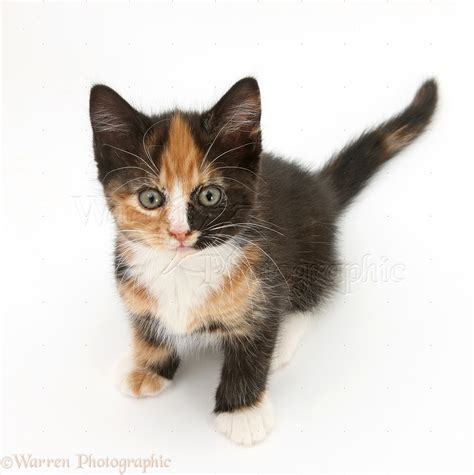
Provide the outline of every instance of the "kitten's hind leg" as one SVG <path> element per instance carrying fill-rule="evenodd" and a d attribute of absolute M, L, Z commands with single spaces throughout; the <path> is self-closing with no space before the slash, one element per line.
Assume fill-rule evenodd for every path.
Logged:
<path fill-rule="evenodd" d="M 278 337 L 271 364 L 270 370 L 273 372 L 290 362 L 302 339 L 307 328 L 311 316 L 311 312 L 295 312 L 284 317 L 280 325 Z"/>

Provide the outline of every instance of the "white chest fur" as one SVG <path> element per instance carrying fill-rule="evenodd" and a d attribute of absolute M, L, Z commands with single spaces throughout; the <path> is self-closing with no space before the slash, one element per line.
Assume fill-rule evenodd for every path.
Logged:
<path fill-rule="evenodd" d="M 225 279 L 240 260 L 243 252 L 232 243 L 223 244 L 190 254 L 186 254 L 179 251 L 160 251 L 135 243 L 131 243 L 132 258 L 128 260 L 133 276 L 141 286 L 145 287 L 151 296 L 157 300 L 155 315 L 169 333 L 178 335 L 186 333 L 192 312 L 204 303 L 210 292 L 221 288 Z"/>

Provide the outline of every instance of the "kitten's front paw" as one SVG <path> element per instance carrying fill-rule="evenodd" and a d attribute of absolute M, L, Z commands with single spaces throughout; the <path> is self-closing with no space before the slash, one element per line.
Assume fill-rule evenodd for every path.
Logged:
<path fill-rule="evenodd" d="M 132 370 L 123 377 L 120 383 L 120 389 L 122 393 L 128 396 L 140 398 L 154 396 L 160 393 L 171 381 L 159 375 L 140 370 Z"/>
<path fill-rule="evenodd" d="M 224 412 L 217 415 L 216 420 L 217 429 L 236 443 L 244 445 L 251 445 L 263 440 L 272 429 L 274 424 L 273 415 L 273 409 L 271 403 L 265 394 L 260 403 L 254 407 L 243 409 L 239 409 L 232 412 Z"/>

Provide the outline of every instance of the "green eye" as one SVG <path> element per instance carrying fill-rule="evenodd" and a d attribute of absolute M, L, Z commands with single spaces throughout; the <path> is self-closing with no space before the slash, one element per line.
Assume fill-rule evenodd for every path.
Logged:
<path fill-rule="evenodd" d="M 198 201 L 204 206 L 210 207 L 216 205 L 221 201 L 222 193 L 220 189 L 214 186 L 209 186 L 202 189 L 199 193 L 198 197 Z"/>
<path fill-rule="evenodd" d="M 159 207 L 163 204 L 164 200 L 162 195 L 159 191 L 152 189 L 147 189 L 140 192 L 138 196 L 140 202 L 142 206 L 148 209 L 155 209 Z"/>

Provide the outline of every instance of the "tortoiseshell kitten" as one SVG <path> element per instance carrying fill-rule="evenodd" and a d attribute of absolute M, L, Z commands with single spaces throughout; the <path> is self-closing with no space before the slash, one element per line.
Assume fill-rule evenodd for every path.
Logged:
<path fill-rule="evenodd" d="M 306 317 L 335 287 L 337 263 L 335 240 L 338 217 L 380 167 L 422 133 L 432 117 L 437 101 L 437 87 L 433 79 L 424 83 L 409 106 L 398 115 L 362 135 L 330 160 L 320 171 L 310 171 L 262 151 L 260 126 L 261 108 L 259 89 L 256 79 L 246 78 L 238 82 L 209 110 L 202 113 L 174 110 L 153 117 L 137 111 L 109 87 L 98 85 L 91 88 L 90 109 L 95 157 L 107 202 L 117 224 L 116 255 L 116 276 L 118 288 L 129 314 L 133 337 L 131 365 L 122 382 L 123 391 L 137 397 L 157 395 L 171 381 L 180 363 L 180 356 L 189 344 L 197 340 L 218 345 L 224 356 L 221 378 L 216 394 L 215 410 L 217 429 L 237 443 L 251 444 L 264 438 L 273 425 L 272 407 L 266 389 L 269 372 L 289 361 L 303 332 Z"/>

